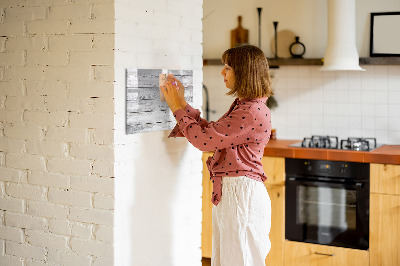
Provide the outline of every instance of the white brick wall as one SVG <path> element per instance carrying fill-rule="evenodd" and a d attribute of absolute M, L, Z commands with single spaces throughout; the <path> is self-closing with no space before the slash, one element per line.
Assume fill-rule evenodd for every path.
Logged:
<path fill-rule="evenodd" d="M 114 109 L 114 0 L 1 0 L 0 5 L 0 102 L 0 265 L 112 265 L 113 257 L 114 173 L 113 167 L 114 157 L 113 117 Z"/>

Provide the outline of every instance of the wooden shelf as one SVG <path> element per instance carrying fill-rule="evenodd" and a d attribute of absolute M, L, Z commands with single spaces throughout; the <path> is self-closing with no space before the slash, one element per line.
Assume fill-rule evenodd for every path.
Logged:
<path fill-rule="evenodd" d="M 323 65 L 323 58 L 279 58 L 277 59 L 273 58 L 269 58 L 268 60 L 270 68 L 276 68 L 280 66 L 299 65 Z M 369 57 L 365 58 L 359 58 L 360 65 L 400 65 L 400 57 Z M 220 59 L 203 59 L 203 65 L 206 66 L 219 65 L 223 65 Z"/>

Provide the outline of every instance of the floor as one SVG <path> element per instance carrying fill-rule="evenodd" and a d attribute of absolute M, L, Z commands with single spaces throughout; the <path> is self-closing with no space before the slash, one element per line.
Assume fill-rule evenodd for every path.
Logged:
<path fill-rule="evenodd" d="M 204 258 L 203 256 L 202 261 L 202 266 L 211 266 L 211 259 L 209 258 Z"/>

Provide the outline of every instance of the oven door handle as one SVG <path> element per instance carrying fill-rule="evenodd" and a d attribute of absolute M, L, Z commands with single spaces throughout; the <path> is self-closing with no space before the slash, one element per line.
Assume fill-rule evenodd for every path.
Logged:
<path fill-rule="evenodd" d="M 351 182 L 344 182 L 326 181 L 316 180 L 314 181 L 306 180 L 302 178 L 292 177 L 288 177 L 286 181 L 299 183 L 302 184 L 307 185 L 311 185 L 315 186 L 318 185 L 322 185 L 329 186 L 330 184 L 333 185 L 337 185 L 342 186 L 348 188 L 356 189 L 360 189 L 363 187 L 363 183 L 361 182 L 355 182 L 357 183 Z"/>

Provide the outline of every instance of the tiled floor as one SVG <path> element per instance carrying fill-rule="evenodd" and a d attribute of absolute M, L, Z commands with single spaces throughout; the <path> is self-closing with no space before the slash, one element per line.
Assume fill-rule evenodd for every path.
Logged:
<path fill-rule="evenodd" d="M 204 258 L 203 256 L 202 261 L 202 266 L 211 266 L 211 259 L 209 258 Z"/>

